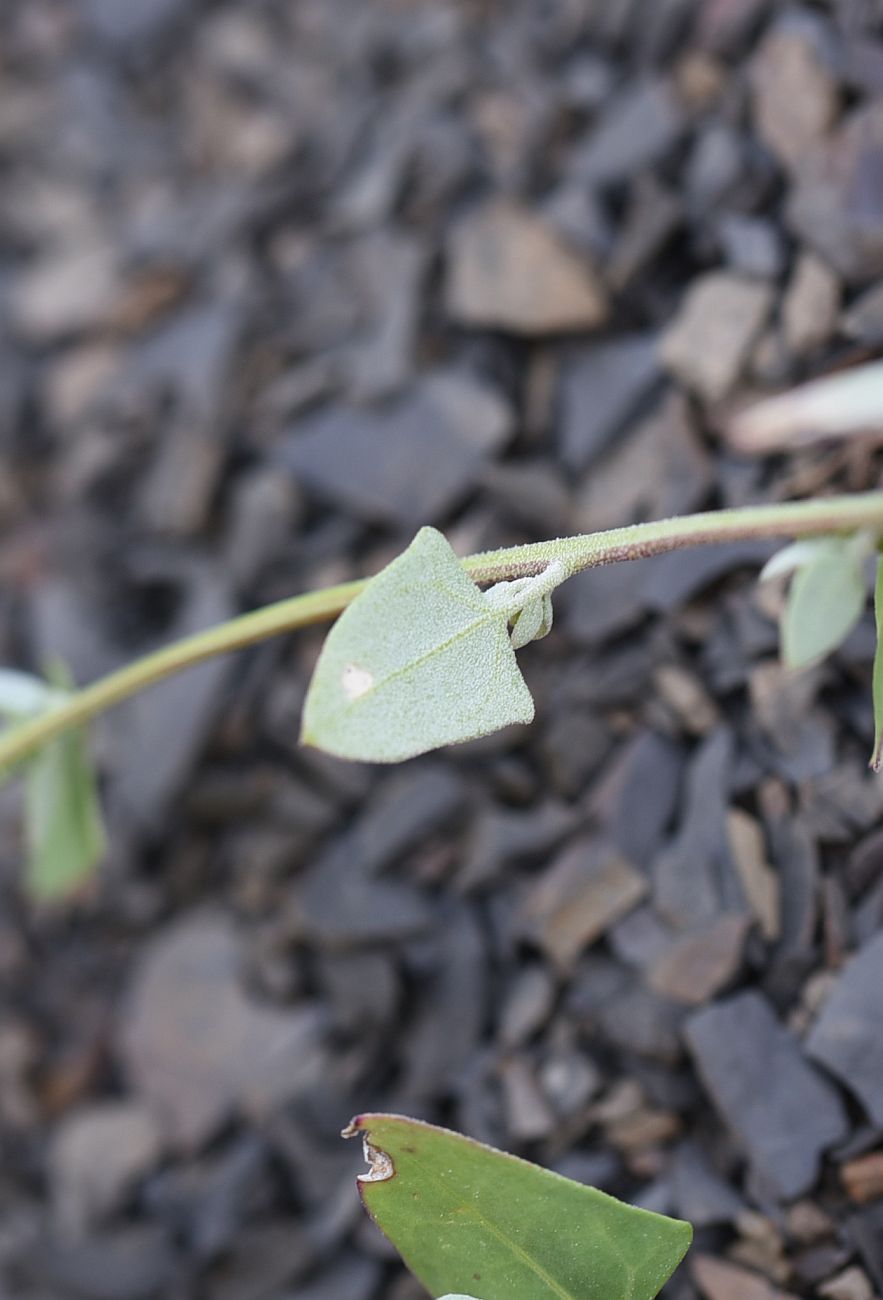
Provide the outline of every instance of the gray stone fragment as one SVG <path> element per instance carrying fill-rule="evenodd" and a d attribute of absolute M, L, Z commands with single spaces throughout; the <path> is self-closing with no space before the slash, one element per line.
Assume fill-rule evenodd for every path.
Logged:
<path fill-rule="evenodd" d="M 778 1021 L 761 994 L 749 991 L 696 1013 L 687 1023 L 685 1037 L 702 1079 L 715 1104 L 743 1146 L 756 1176 L 776 1195 L 788 1201 L 808 1191 L 817 1180 L 822 1153 L 846 1135 L 850 1126 L 838 1093 L 805 1060 L 795 1039 Z"/>
<path fill-rule="evenodd" d="M 849 962 L 839 979 L 807 1041 L 807 1053 L 842 1081 L 862 1102 L 874 1122 L 883 1126 L 883 935 L 878 935 Z"/>
<path fill-rule="evenodd" d="M 497 200 L 468 215 L 455 228 L 450 240 L 445 298 L 448 313 L 455 322 L 474 327 L 495 328 L 529 336 L 593 329 L 604 322 L 608 313 L 605 289 L 591 262 L 558 239 L 553 230 L 529 210 Z"/>
<path fill-rule="evenodd" d="M 655 337 L 647 334 L 626 336 L 588 348 L 572 355 L 563 371 L 560 419 L 560 442 L 564 459 L 572 469 L 583 470 L 610 442 L 661 378 Z"/>
<path fill-rule="evenodd" d="M 631 85 L 610 100 L 600 121 L 574 162 L 575 170 L 588 181 L 597 185 L 616 184 L 664 159 L 680 138 L 686 126 L 686 115 L 667 80 L 653 79 Z"/>
<path fill-rule="evenodd" d="M 451 372 L 432 375 L 394 405 L 371 410 L 334 406 L 297 423 L 283 441 L 279 458 L 303 485 L 363 519 L 413 527 L 438 520 L 477 483 L 487 458 L 507 440 L 512 426 L 510 409 L 496 392 L 467 375 Z"/>

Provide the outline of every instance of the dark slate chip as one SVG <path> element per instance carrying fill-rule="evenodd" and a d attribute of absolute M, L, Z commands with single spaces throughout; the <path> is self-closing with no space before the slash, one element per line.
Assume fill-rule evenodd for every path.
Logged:
<path fill-rule="evenodd" d="M 777 1196 L 788 1201 L 808 1192 L 817 1181 L 822 1154 L 848 1132 L 848 1119 L 837 1092 L 805 1061 L 795 1039 L 777 1020 L 765 999 L 758 993 L 746 992 L 696 1013 L 686 1024 L 686 1040 L 702 1079 L 715 1105 L 743 1145 L 755 1175 Z"/>
<path fill-rule="evenodd" d="M 667 80 L 653 79 L 642 82 L 633 82 L 608 101 L 600 121 L 574 162 L 575 170 L 590 183 L 596 185 L 613 185 L 623 182 L 635 173 L 663 160 L 681 138 L 686 125 L 686 116 Z"/>
<path fill-rule="evenodd" d="M 344 834 L 331 844 L 300 878 L 294 888 L 293 903 L 298 927 L 305 937 L 330 950 L 344 950 L 407 938 L 431 928 L 433 914 L 426 896 L 411 885 L 372 878 L 366 873 L 358 857 L 358 838 Z"/>
<path fill-rule="evenodd" d="M 152 1225 L 132 1225 L 118 1231 L 75 1240 L 54 1238 L 40 1242 L 34 1249 L 31 1265 L 35 1274 L 52 1288 L 59 1288 L 64 1295 L 76 1297 L 80 1300 L 147 1300 L 151 1297 L 170 1293 L 177 1262 L 170 1238 L 163 1228 Z"/>
<path fill-rule="evenodd" d="M 711 925 L 726 913 L 742 913 L 749 910 L 727 840 L 726 817 L 733 759 L 733 741 L 730 732 L 722 726 L 704 741 L 691 761 L 686 782 L 685 806 L 674 838 L 654 860 L 652 870 L 654 901 L 659 913 L 677 927 L 687 929 Z"/>
<path fill-rule="evenodd" d="M 696 1141 L 688 1139 L 678 1148 L 673 1160 L 673 1178 L 677 1215 L 692 1223 L 695 1228 L 718 1224 L 736 1223 L 747 1208 L 744 1202 L 731 1185 L 714 1170 Z"/>
<path fill-rule="evenodd" d="M 883 1291 L 883 1204 L 876 1204 L 850 1217 L 846 1223 L 846 1229 L 878 1291 Z"/>
<path fill-rule="evenodd" d="M 509 435 L 512 417 L 506 404 L 495 391 L 465 375 L 446 373 L 430 377 L 397 403 L 382 409 L 368 410 L 336 406 L 303 420 L 288 433 L 278 452 L 282 463 L 309 489 L 359 517 L 375 522 L 414 527 L 439 520 L 478 483 L 486 459 L 501 447 Z"/>
<path fill-rule="evenodd" d="M 658 851 L 662 836 L 674 812 L 684 767 L 684 753 L 675 743 L 647 729 L 637 734 L 609 762 L 606 774 L 592 792 L 592 809 L 609 836 L 626 857 L 642 868 L 647 867 L 654 853 Z"/>
<path fill-rule="evenodd" d="M 709 586 L 739 569 L 746 568 L 755 570 L 764 564 L 776 548 L 775 544 L 762 541 L 745 540 L 738 542 L 711 545 L 692 550 L 676 551 L 651 559 L 643 568 L 644 578 L 643 591 L 646 608 L 660 612 L 667 612 L 677 608 L 693 598 Z"/>
<path fill-rule="evenodd" d="M 601 343 L 572 355 L 564 367 L 561 392 L 560 439 L 563 457 L 570 468 L 582 470 L 604 449 L 659 381 L 661 376 L 657 358 L 657 343 L 654 335 L 639 334 Z"/>
<path fill-rule="evenodd" d="M 810 152 L 799 172 L 787 205 L 787 217 L 792 230 L 816 249 L 844 279 L 852 283 L 860 283 L 883 272 L 883 155 L 880 144 L 883 133 L 883 104 L 877 99 L 855 111 L 841 130 L 820 150 Z"/>
<path fill-rule="evenodd" d="M 116 0 L 85 0 L 84 7 L 87 20 L 96 34 L 122 51 L 136 51 L 141 42 L 154 40 L 166 34 L 178 20 L 184 16 L 190 7 L 189 0 L 139 0 L 135 3 L 120 3 Z"/>
<path fill-rule="evenodd" d="M 807 1050 L 810 1056 L 824 1066 L 857 1095 L 876 1124 L 883 1125 L 883 935 L 878 935 L 849 962 L 839 979 L 807 1041 Z"/>

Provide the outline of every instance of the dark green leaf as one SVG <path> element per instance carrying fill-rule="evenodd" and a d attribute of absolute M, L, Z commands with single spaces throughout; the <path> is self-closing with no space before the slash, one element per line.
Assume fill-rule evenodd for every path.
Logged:
<path fill-rule="evenodd" d="M 364 1135 L 371 1172 L 358 1183 L 365 1206 L 433 1297 L 455 1292 L 491 1300 L 652 1300 L 676 1268 L 691 1243 L 690 1225 L 626 1205 L 603 1193 L 443 1129 L 398 1116 L 372 1114 L 356 1117 L 344 1136 Z"/>

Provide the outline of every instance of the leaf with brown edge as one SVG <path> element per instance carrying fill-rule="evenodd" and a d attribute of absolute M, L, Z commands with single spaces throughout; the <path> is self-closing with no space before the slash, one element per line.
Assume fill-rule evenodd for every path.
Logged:
<path fill-rule="evenodd" d="M 653 1300 L 683 1258 L 693 1235 L 689 1224 L 626 1205 L 601 1192 L 447 1130 L 400 1116 L 370 1113 L 354 1118 L 343 1136 L 362 1135 L 369 1171 L 357 1181 L 364 1206 L 432 1296 L 478 1293 L 483 1300 Z"/>

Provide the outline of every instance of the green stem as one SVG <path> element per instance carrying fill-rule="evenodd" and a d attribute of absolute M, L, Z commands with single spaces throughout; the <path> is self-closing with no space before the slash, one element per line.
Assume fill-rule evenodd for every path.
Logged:
<path fill-rule="evenodd" d="M 853 532 L 864 528 L 883 536 L 883 491 L 818 500 L 711 512 L 484 553 L 464 559 L 464 566 L 476 582 L 489 583 L 536 575 L 557 559 L 563 566 L 567 577 L 591 567 L 655 555 L 689 546 L 756 538 L 797 537 Z M 336 616 L 361 592 L 366 581 L 356 581 L 281 601 L 190 637 L 132 663 L 76 693 L 53 710 L 12 728 L 0 737 L 0 770 L 20 761 L 59 734 L 88 720 L 146 687 L 210 657 L 234 651 L 267 638 Z"/>
<path fill-rule="evenodd" d="M 853 532 L 864 529 L 883 535 L 883 491 L 807 501 L 708 512 L 474 555 L 463 563 L 477 582 L 493 582 L 537 574 L 555 559 L 563 563 L 569 576 L 588 568 L 624 561 L 645 558 L 685 547 L 750 539 L 802 537 Z"/>
<path fill-rule="evenodd" d="M 0 770 L 20 761 L 62 732 L 82 724 L 147 687 L 211 657 L 238 650 L 278 634 L 333 618 L 343 610 L 365 585 L 365 581 L 355 581 L 284 600 L 198 633 L 148 655 L 111 673 L 60 702 L 56 707 L 8 730 L 0 738 Z"/>

